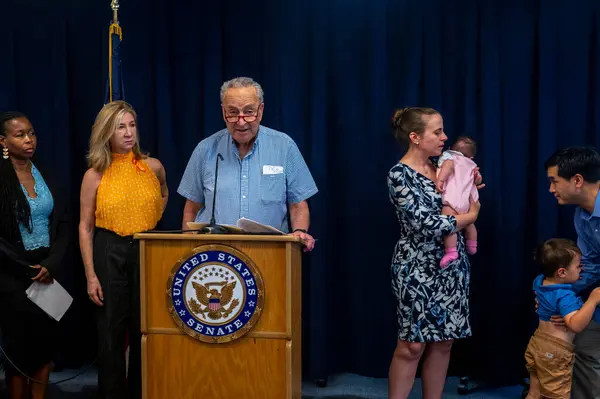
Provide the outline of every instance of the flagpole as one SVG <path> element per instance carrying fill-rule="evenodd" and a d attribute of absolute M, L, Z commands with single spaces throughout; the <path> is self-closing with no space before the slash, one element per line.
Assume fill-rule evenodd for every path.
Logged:
<path fill-rule="evenodd" d="M 116 25 L 119 25 L 118 16 L 119 5 L 119 1 L 117 0 L 112 0 L 111 3 L 111 7 L 113 11 L 113 19 L 112 23 Z"/>
<path fill-rule="evenodd" d="M 122 30 L 119 24 L 118 18 L 119 2 L 118 0 L 111 0 L 111 8 L 113 11 L 113 19 L 110 26 L 109 31 L 109 55 L 108 60 L 109 64 L 108 91 L 108 95 L 107 102 L 113 102 L 113 40 L 112 38 L 113 34 L 119 36 L 119 40 L 122 40 Z M 122 95 L 121 91 L 119 89 L 119 94 Z M 120 80 L 117 84 L 121 84 Z"/>

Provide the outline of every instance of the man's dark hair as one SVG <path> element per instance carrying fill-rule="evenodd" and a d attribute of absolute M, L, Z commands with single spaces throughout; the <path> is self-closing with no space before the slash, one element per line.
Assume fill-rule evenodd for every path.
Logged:
<path fill-rule="evenodd" d="M 570 179 L 577 174 L 580 174 L 587 183 L 597 183 L 600 179 L 600 155 L 595 149 L 587 147 L 568 147 L 557 151 L 548 158 L 544 165 L 545 169 L 556 166 L 558 167 L 557 173 L 559 177 L 566 179 Z"/>

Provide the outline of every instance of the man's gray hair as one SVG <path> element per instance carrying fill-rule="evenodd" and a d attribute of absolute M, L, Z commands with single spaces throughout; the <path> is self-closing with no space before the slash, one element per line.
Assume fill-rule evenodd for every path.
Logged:
<path fill-rule="evenodd" d="M 260 103 L 264 103 L 264 93 L 262 88 L 260 84 L 255 81 L 251 78 L 247 77 L 238 77 L 227 81 L 221 86 L 220 95 L 221 103 L 223 102 L 226 91 L 231 88 L 236 88 L 255 87 L 257 95 Z"/>

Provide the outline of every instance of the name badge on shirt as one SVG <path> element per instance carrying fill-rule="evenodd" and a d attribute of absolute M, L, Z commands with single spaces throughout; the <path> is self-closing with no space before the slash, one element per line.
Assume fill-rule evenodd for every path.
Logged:
<path fill-rule="evenodd" d="M 285 171 L 284 170 L 283 166 L 265 165 L 263 167 L 263 175 L 270 175 L 281 174 Z"/>

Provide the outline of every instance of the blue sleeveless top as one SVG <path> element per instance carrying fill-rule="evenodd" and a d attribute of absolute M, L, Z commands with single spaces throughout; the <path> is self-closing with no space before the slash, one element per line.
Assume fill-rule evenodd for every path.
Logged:
<path fill-rule="evenodd" d="M 37 195 L 36 198 L 31 198 L 28 193 L 26 188 L 22 185 L 21 186 L 31 209 L 31 215 L 32 229 L 30 233 L 28 227 L 21 224 L 19 226 L 25 250 L 30 251 L 44 247 L 50 247 L 50 217 L 53 211 L 54 201 L 51 193 L 39 170 L 32 163 L 32 168 L 31 172 L 35 182 L 34 186 L 34 190 Z"/>

